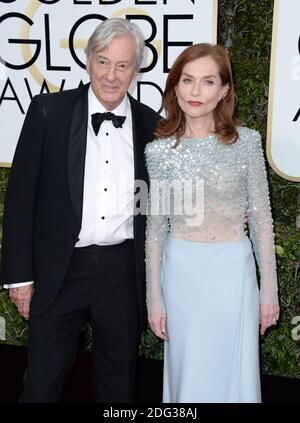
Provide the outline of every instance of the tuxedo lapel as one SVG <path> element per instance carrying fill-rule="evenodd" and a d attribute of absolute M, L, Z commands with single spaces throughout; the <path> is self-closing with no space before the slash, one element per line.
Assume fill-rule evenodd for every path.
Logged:
<path fill-rule="evenodd" d="M 140 180 L 146 180 L 146 175 L 144 159 L 144 149 L 145 145 L 143 141 L 146 133 L 145 128 L 144 121 L 144 117 L 141 112 L 139 104 L 132 96 L 128 95 L 130 102 L 132 114 L 132 129 L 133 139 L 134 161 L 134 177 L 135 181 Z"/>
<path fill-rule="evenodd" d="M 84 179 L 85 161 L 87 137 L 88 109 L 88 93 L 89 83 L 80 88 L 76 102 L 73 111 L 69 137 L 68 158 L 68 174 L 70 194 L 76 219 L 79 225 L 81 225 L 83 197 Z M 137 101 L 128 94 L 132 113 L 132 128 L 133 140 L 134 162 L 134 177 L 135 181 L 140 180 L 147 180 L 147 176 L 145 168 L 144 157 L 144 142 L 142 142 L 145 136 L 145 127 L 144 118 Z"/>
<path fill-rule="evenodd" d="M 141 187 L 139 181 L 147 181 L 147 175 L 145 166 L 144 153 L 145 143 L 144 141 L 147 133 L 145 125 L 144 117 L 139 104 L 134 98 L 128 95 L 130 102 L 132 114 L 132 129 L 133 139 L 134 161 L 134 180 L 135 186 L 134 195 L 139 194 L 139 196 L 144 197 L 140 191 Z M 145 198 L 141 205 L 141 199 L 137 200 L 134 200 L 135 207 L 134 220 L 134 239 L 137 240 L 137 234 L 145 232 L 143 228 L 140 232 L 140 227 L 143 223 L 141 219 L 141 215 L 139 213 L 145 214 L 146 210 L 146 205 Z M 140 208 L 138 214 L 136 207 Z"/>
<path fill-rule="evenodd" d="M 82 211 L 83 196 L 84 176 L 85 160 L 87 137 L 88 109 L 88 93 L 89 83 L 80 88 L 79 89 L 78 96 L 73 111 L 69 137 L 68 158 L 68 174 L 70 194 L 76 218 L 80 226 L 81 225 Z"/>

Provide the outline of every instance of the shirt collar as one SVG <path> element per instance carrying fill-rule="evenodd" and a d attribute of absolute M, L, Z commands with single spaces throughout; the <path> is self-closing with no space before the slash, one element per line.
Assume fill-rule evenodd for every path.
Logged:
<path fill-rule="evenodd" d="M 100 103 L 93 91 L 91 86 L 90 85 L 88 93 L 89 115 L 98 112 L 102 113 L 107 112 L 107 111 L 104 106 Z M 120 104 L 114 109 L 109 112 L 122 116 L 127 116 L 129 108 L 129 100 L 127 95 L 126 95 Z"/>

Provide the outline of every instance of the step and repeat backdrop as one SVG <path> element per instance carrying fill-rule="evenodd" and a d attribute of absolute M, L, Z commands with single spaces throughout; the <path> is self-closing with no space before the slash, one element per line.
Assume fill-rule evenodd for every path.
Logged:
<path fill-rule="evenodd" d="M 10 166 L 24 117 L 32 97 L 37 94 L 69 89 L 89 81 L 85 68 L 85 57 L 84 50 L 88 38 L 99 23 L 109 17 L 120 17 L 128 19 L 138 24 L 144 33 L 146 41 L 146 54 L 142 69 L 136 82 L 131 88 L 131 95 L 160 112 L 161 97 L 168 71 L 177 55 L 188 45 L 203 41 L 216 43 L 218 0 L 4 0 L 0 1 L 0 117 L 1 127 L 0 150 L 0 166 Z M 300 181 L 300 30 L 299 24 L 300 8 L 300 0 L 274 0 L 274 11 L 269 93 L 267 148 L 267 156 L 272 168 L 281 176 L 292 181 Z"/>
<path fill-rule="evenodd" d="M 267 144 L 267 156 L 271 166 L 279 175 L 289 180 L 296 181 L 300 181 L 300 27 L 299 23 L 300 13 L 300 0 L 275 0 L 274 4 L 273 23 L 272 46 L 269 93 L 268 121 Z"/>
<path fill-rule="evenodd" d="M 125 18 L 139 25 L 144 34 L 146 42 L 146 52 L 142 70 L 130 91 L 133 96 L 159 112 L 161 105 L 161 97 L 168 71 L 177 55 L 189 45 L 199 42 L 216 42 L 217 24 L 217 0 L 92 0 L 88 1 L 70 0 L 24 0 L 10 1 L 0 1 L 0 117 L 1 125 L 0 162 L 2 166 L 10 166 L 25 114 L 33 96 L 40 93 L 59 91 L 74 88 L 89 81 L 85 68 L 85 58 L 84 49 L 89 37 L 98 24 L 110 17 L 118 17 Z"/>

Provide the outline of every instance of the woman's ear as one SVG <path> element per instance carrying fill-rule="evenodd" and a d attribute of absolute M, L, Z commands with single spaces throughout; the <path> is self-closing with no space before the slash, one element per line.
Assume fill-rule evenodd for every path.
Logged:
<path fill-rule="evenodd" d="M 224 99 L 227 95 L 230 87 L 229 88 L 229 84 L 227 84 L 223 87 L 222 88 L 221 93 L 218 98 L 218 101 L 220 101 Z"/>

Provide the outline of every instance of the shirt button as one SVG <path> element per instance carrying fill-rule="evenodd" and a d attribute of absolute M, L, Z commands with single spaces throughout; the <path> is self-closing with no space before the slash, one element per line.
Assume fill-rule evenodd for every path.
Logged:
<path fill-rule="evenodd" d="M 107 188 L 104 188 L 104 191 L 107 191 Z"/>
<path fill-rule="evenodd" d="M 100 218 L 103 220 L 106 218 L 103 216 Z"/>
<path fill-rule="evenodd" d="M 108 163 L 107 159 L 106 162 L 107 163 Z"/>
<path fill-rule="evenodd" d="M 108 134 L 110 133 L 106 133 L 106 136 L 110 135 Z"/>

